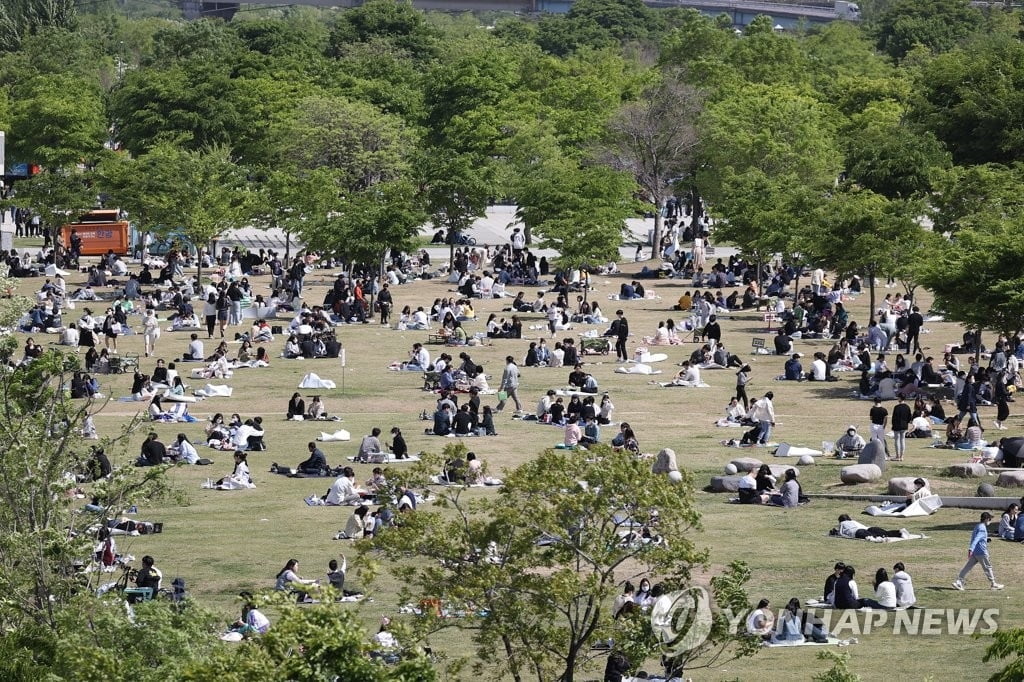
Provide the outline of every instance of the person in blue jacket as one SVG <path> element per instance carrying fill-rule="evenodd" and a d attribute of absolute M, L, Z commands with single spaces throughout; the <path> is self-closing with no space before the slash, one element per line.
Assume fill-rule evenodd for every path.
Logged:
<path fill-rule="evenodd" d="M 980 521 L 973 530 L 968 550 L 968 560 L 960 572 L 957 579 L 952 583 L 953 587 L 958 590 L 964 590 L 964 579 L 976 564 L 980 564 L 985 575 L 989 581 L 993 590 L 1003 590 L 1004 585 L 996 582 L 990 560 L 988 549 L 988 531 L 987 527 L 993 518 L 991 513 L 985 512 L 980 515 Z"/>

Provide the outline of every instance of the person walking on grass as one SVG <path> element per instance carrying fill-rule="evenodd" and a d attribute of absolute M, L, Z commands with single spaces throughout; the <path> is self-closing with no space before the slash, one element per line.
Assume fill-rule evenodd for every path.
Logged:
<path fill-rule="evenodd" d="M 952 584 L 954 588 L 961 591 L 965 590 L 964 581 L 966 577 L 976 564 L 980 564 L 985 575 L 990 582 L 992 590 L 1002 590 L 1004 585 L 996 582 L 990 560 L 988 549 L 988 532 L 987 527 L 993 517 L 989 512 L 983 512 L 980 517 L 980 522 L 974 527 L 968 549 L 968 560 Z"/>
<path fill-rule="evenodd" d="M 510 398 L 514 401 L 516 409 L 516 415 L 522 414 L 522 406 L 518 397 L 517 392 L 519 385 L 519 371 L 513 356 L 506 356 L 506 366 L 503 372 L 499 393 L 504 393 L 504 397 L 501 398 L 495 410 L 496 413 L 501 413 L 504 408 L 506 401 Z"/>

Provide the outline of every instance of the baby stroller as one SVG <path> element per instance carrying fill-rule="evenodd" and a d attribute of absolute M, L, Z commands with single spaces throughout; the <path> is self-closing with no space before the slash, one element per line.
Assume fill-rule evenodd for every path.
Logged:
<path fill-rule="evenodd" d="M 611 345 L 610 340 L 606 337 L 588 338 L 590 337 L 582 337 L 580 344 L 580 351 L 582 355 L 593 355 L 600 354 L 605 355 L 609 354 Z"/>

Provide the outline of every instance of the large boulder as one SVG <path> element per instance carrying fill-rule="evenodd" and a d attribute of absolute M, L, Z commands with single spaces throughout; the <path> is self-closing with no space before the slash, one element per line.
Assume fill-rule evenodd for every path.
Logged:
<path fill-rule="evenodd" d="M 881 479 L 882 471 L 876 464 L 857 464 L 847 466 L 842 468 L 840 474 L 841 481 L 845 484 L 854 484 L 875 482 Z"/>
<path fill-rule="evenodd" d="M 914 483 L 917 477 L 895 477 L 888 480 L 888 490 L 887 494 L 892 495 L 912 495 L 916 490 L 916 486 Z"/>
<path fill-rule="evenodd" d="M 802 466 L 807 466 L 814 465 L 815 463 L 814 457 L 811 455 L 803 455 L 798 459 L 798 464 Z"/>
<path fill-rule="evenodd" d="M 1014 470 L 1012 471 L 1005 471 L 1000 473 L 995 484 L 997 487 L 1014 488 L 1024 487 L 1024 470 Z"/>
<path fill-rule="evenodd" d="M 983 477 L 987 475 L 987 469 L 983 463 L 962 463 L 950 465 L 947 470 L 948 475 L 956 477 Z"/>
<path fill-rule="evenodd" d="M 762 460 L 750 457 L 740 457 L 732 460 L 730 463 L 735 466 L 738 472 L 746 472 L 758 470 L 763 464 Z"/>
<path fill-rule="evenodd" d="M 981 483 L 978 487 L 976 493 L 976 497 L 995 497 L 995 491 L 992 485 L 988 483 Z"/>
<path fill-rule="evenodd" d="M 879 439 L 871 439 L 865 446 L 858 455 L 858 464 L 874 464 L 882 471 L 886 471 L 887 465 L 886 460 L 885 445 Z"/>
<path fill-rule="evenodd" d="M 785 474 L 788 469 L 794 469 L 796 472 L 798 478 L 799 476 L 799 470 L 796 466 L 788 465 L 781 465 L 771 464 L 770 467 L 772 475 L 778 480 L 777 487 L 781 487 Z"/>
<path fill-rule="evenodd" d="M 734 493 L 738 491 L 740 481 L 745 477 L 741 475 L 723 476 L 712 476 L 709 487 L 712 492 L 725 492 Z"/>

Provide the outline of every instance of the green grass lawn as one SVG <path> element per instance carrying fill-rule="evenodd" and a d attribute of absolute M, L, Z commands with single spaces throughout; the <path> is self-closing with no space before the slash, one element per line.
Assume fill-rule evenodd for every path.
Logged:
<path fill-rule="evenodd" d="M 166 578 L 185 577 L 193 595 L 233 620 L 240 590 L 268 590 L 287 558 L 298 558 L 302 576 L 323 578 L 329 558 L 356 553 L 347 542 L 331 540 L 351 510 L 305 506 L 303 497 L 327 490 L 329 479 L 291 479 L 267 473 L 272 461 L 294 466 L 305 457 L 307 443 L 323 430 L 348 429 L 354 441 L 322 445 L 332 466 L 355 452 L 359 438 L 373 427 L 401 426 L 412 451 L 439 451 L 448 441 L 424 435 L 419 411 L 433 407 L 434 396 L 421 390 L 420 375 L 386 370 L 391 361 L 405 359 L 413 341 L 425 341 L 425 332 L 398 332 L 375 325 L 347 325 L 337 330 L 348 354 L 344 371 L 337 360 L 295 361 L 275 359 L 270 368 L 239 370 L 231 381 L 235 396 L 201 402 L 190 411 L 202 420 L 215 412 L 264 417 L 269 451 L 249 455 L 256 490 L 225 492 L 200 489 L 201 481 L 230 473 L 231 454 L 200 452 L 215 459 L 214 466 L 177 468 L 169 474 L 187 493 L 188 505 L 143 504 L 138 518 L 164 522 L 162 535 L 120 539 L 121 551 L 154 555 Z M 881 545 L 826 537 L 840 512 L 860 515 L 860 505 L 822 499 L 794 511 L 727 504 L 725 495 L 696 494 L 704 525 L 695 542 L 710 550 L 710 566 L 697 577 L 704 582 L 735 558 L 751 565 L 750 599 L 767 597 L 780 608 L 791 597 L 819 597 L 825 577 L 837 559 L 856 565 L 862 594 L 867 594 L 875 569 L 903 561 L 914 578 L 920 604 L 931 607 L 998 608 L 1000 628 L 1022 626 L 1020 546 L 994 542 L 992 549 L 997 578 L 1008 586 L 1004 593 L 989 592 L 979 570 L 972 575 L 966 593 L 948 587 L 961 565 L 975 512 L 945 508 L 932 517 L 889 522 L 931 536 L 926 540 Z M 615 420 L 631 422 L 646 453 L 670 446 L 701 487 L 733 457 L 747 455 L 770 459 L 767 451 L 726 449 L 718 443 L 741 430 L 715 428 L 734 386 L 732 370 L 704 371 L 708 389 L 664 389 L 648 382 L 669 379 L 693 345 L 657 349 L 670 354 L 660 377 L 617 375 L 607 355 L 588 367 L 616 404 Z M 785 358 L 748 355 L 752 336 L 770 338 L 758 313 L 749 312 L 723 321 L 724 340 L 731 351 L 750 358 L 755 378 L 748 391 L 753 398 L 773 389 L 778 419 L 774 440 L 813 447 L 839 436 L 850 422 L 867 431 L 869 402 L 849 399 L 858 378 L 849 372 L 830 384 L 775 382 Z M 964 636 L 907 636 L 875 631 L 850 648 L 852 669 L 868 680 L 907 678 L 980 679 L 998 668 L 980 661 L 988 641 Z M 510 419 L 508 410 L 497 422 L 498 437 L 467 440 L 497 475 L 561 440 L 560 429 Z M 680 281 L 645 281 L 661 299 L 618 303 L 606 299 L 627 275 L 594 278 L 593 299 L 600 301 L 607 316 L 622 306 L 633 330 L 631 349 L 663 319 L 680 317 L 669 308 L 688 286 Z M 776 675 L 805 680 L 829 666 L 815 659 L 817 648 L 768 651 L 694 675 L 699 679 L 744 679 Z M 942 467 L 965 458 L 954 451 L 925 449 L 925 441 L 909 441 L 906 461 L 891 468 L 888 475 L 924 475 L 937 493 L 973 494 L 977 482 L 941 478 Z M 345 388 L 321 392 L 329 412 L 342 415 L 342 423 L 285 422 L 285 406 L 303 374 L 311 370 Z M 523 341 L 501 340 L 468 350 L 497 385 L 506 354 L 522 359 L 529 341 L 547 333 L 525 329 Z M 370 589 L 372 600 L 354 606 L 368 625 L 397 611 L 395 580 L 385 574 Z M 569 369 L 524 369 L 520 393 L 529 411 L 545 389 L 565 385 Z M 394 288 L 395 307 L 428 305 L 437 297 L 453 295 L 448 284 L 435 280 Z M 838 486 L 840 462 L 822 460 L 800 472 L 804 492 L 818 492 Z M 110 401 L 95 418 L 101 434 L 110 434 L 143 404 Z M 929 323 L 922 342 L 940 359 L 944 343 L 958 341 L 962 330 L 952 323 Z M 471 655 L 469 639 L 452 629 L 433 637 L 433 649 L 456 655 Z M 188 335 L 164 332 L 156 355 L 170 360 L 184 353 Z M 201 442 L 202 423 L 153 426 L 167 443 L 181 430 Z M 130 376 L 102 376 L 103 393 L 115 397 L 128 394 Z M 502 301 L 482 301 L 470 331 L 481 331 L 488 312 L 500 310 Z M 867 294 L 850 303 L 851 317 L 866 323 Z M 807 354 L 830 347 L 827 341 L 797 341 L 797 349 Z M 120 351 L 142 351 L 140 336 L 121 338 Z M 327 288 L 319 286 L 305 290 L 306 301 L 319 304 Z M 1004 435 L 1019 435 L 1023 421 L 1014 414 Z M 884 482 L 851 490 L 859 493 L 885 492 Z M 136 456 L 141 431 L 120 463 Z M 356 465 L 359 481 L 369 478 L 371 465 Z M 68 278 L 72 291 L 82 278 L 76 273 Z M 981 408 L 988 425 L 995 408 Z M 258 277 L 258 291 L 266 292 L 267 283 Z M 26 292 L 42 279 L 24 282 Z M 930 301 L 926 294 L 919 302 L 925 311 Z M 284 343 L 272 344 L 275 358 Z M 433 357 L 443 349 L 429 346 Z M 471 495 L 494 494 L 473 489 Z"/>

